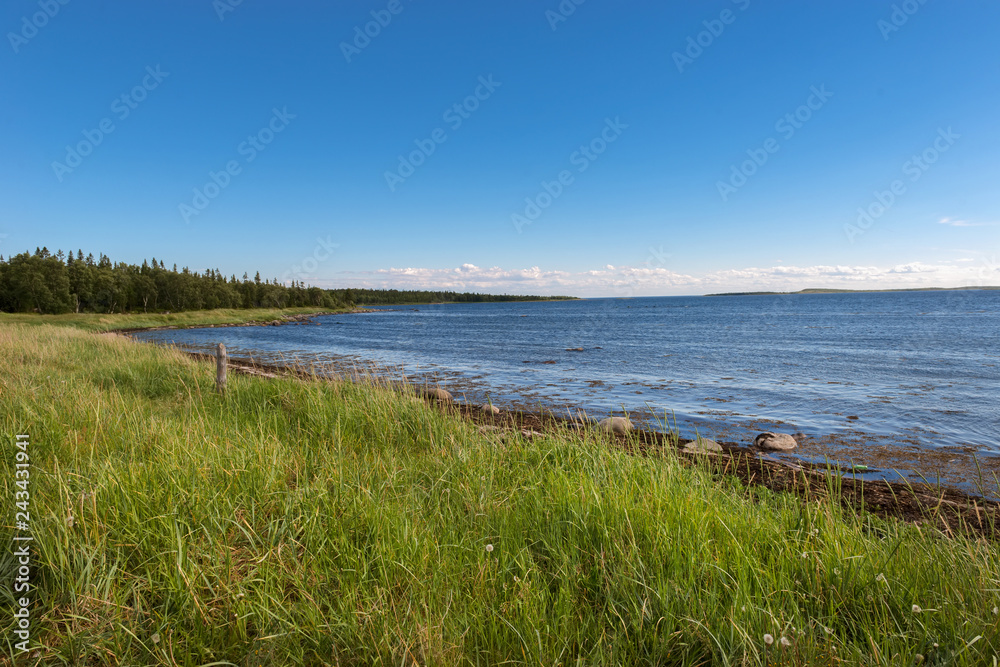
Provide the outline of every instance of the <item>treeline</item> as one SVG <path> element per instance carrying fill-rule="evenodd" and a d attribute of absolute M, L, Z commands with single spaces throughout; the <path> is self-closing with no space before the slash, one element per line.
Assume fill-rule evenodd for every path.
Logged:
<path fill-rule="evenodd" d="M 443 303 L 468 303 L 491 302 L 531 301 L 564 300 L 574 298 L 563 296 L 548 297 L 544 296 L 510 295 L 496 295 L 477 293 L 460 293 L 444 291 L 396 290 L 348 289 L 355 303 L 366 305 L 389 305 Z"/>
<path fill-rule="evenodd" d="M 82 251 L 67 255 L 60 251 L 53 255 L 44 247 L 31 254 L 25 252 L 5 260 L 0 256 L 0 311 L 54 313 L 79 312 L 97 312 L 101 313 L 181 311 L 222 308 L 275 308 L 298 307 L 337 308 L 351 305 L 341 293 L 296 283 L 288 286 L 261 280 L 259 273 L 251 280 L 245 273 L 242 279 L 224 277 L 218 270 L 208 269 L 201 273 L 188 269 L 166 268 L 162 260 L 151 259 L 139 265 L 113 262 L 102 253 L 96 261 L 92 254 L 84 256 Z"/>
<path fill-rule="evenodd" d="M 101 313 L 182 311 L 223 308 L 235 309 L 309 307 L 332 309 L 351 307 L 355 304 L 386 305 L 410 303 L 543 300 L 549 297 L 518 296 L 447 292 L 353 289 L 322 289 L 294 281 L 289 285 L 280 284 L 277 279 L 262 281 L 258 272 L 251 280 L 246 273 L 238 280 L 235 275 L 227 277 L 215 268 L 200 272 L 166 267 L 163 261 L 153 258 L 138 265 L 112 261 L 101 253 L 96 260 L 92 254 L 84 256 L 82 250 L 67 255 L 60 250 L 53 255 L 44 247 L 32 253 L 25 252 L 5 259 L 0 255 L 0 312 L 36 312 L 50 314 L 73 312 L 96 312 Z"/>

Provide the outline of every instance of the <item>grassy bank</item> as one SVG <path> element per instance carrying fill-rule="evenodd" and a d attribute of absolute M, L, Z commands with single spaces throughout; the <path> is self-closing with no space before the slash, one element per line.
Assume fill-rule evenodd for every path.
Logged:
<path fill-rule="evenodd" d="M 608 447 L 602 436 L 486 434 L 417 400 L 376 386 L 232 376 L 226 397 L 214 394 L 214 368 L 175 352 L 67 327 L 15 324 L 0 318 L 0 429 L 6 442 L 0 470 L 4 545 L 14 536 L 14 434 L 30 435 L 33 553 L 33 639 L 44 648 L 23 664 L 339 664 L 343 665 L 458 664 L 915 664 L 989 665 L 1000 650 L 1000 560 L 997 546 L 844 512 L 837 503 L 805 503 L 786 495 L 714 480 L 706 470 L 684 464 L 671 453 L 639 458 Z M 0 623 L 5 653 L 11 652 L 16 561 L 7 548 L 0 558 Z M 144 326 L 114 319 L 87 323 L 89 329 Z"/>
<path fill-rule="evenodd" d="M 49 315 L 0 313 L 0 325 L 19 324 L 32 326 L 45 325 L 69 326 L 87 331 L 101 332 L 106 331 L 174 326 L 178 328 L 271 321 L 293 316 L 334 312 L 310 307 L 280 309 L 223 309 L 188 311 L 167 314 L 157 313 L 104 314 L 92 313 Z"/>

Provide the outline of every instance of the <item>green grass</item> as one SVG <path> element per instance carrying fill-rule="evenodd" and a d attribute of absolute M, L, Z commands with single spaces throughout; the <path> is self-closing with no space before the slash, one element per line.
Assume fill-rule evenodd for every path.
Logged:
<path fill-rule="evenodd" d="M 609 446 L 601 435 L 554 434 L 534 440 L 480 433 L 474 425 L 376 385 L 231 376 L 227 396 L 214 394 L 214 367 L 169 350 L 65 327 L 0 324 L 0 427 L 5 439 L 0 478 L 5 519 L 0 542 L 12 544 L 15 433 L 30 434 L 32 526 L 35 535 L 33 637 L 42 654 L 22 664 L 449 665 L 606 665 L 915 664 L 990 665 L 999 651 L 1000 566 L 997 545 L 842 512 L 838 504 L 817 503 L 713 478 L 706 469 L 686 464 L 671 453 L 636 458 Z M 14 561 L 7 548 L 0 558 L 0 628 L 7 657 L 11 655 Z"/>
<path fill-rule="evenodd" d="M 174 326 L 179 328 L 276 320 L 286 316 L 306 314 L 335 312 L 311 307 L 279 309 L 222 309 L 178 312 L 169 314 L 151 313 L 105 314 L 91 313 L 50 315 L 0 313 L 0 324 L 49 325 L 69 326 L 87 331 L 99 332 L 126 329 Z"/>

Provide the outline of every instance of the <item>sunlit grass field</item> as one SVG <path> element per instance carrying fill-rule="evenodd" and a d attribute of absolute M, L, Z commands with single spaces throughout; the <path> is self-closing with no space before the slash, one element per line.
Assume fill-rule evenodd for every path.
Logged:
<path fill-rule="evenodd" d="M 810 502 L 712 477 L 707 468 L 689 465 L 670 451 L 639 458 L 612 447 L 602 434 L 557 433 L 527 441 L 518 433 L 479 432 L 476 426 L 383 385 L 231 376 L 225 397 L 214 391 L 214 366 L 172 351 L 84 330 L 150 326 L 142 316 L 34 317 L 0 319 L 0 427 L 5 443 L 0 472 L 3 544 L 13 544 L 15 434 L 30 436 L 33 555 L 32 651 L 17 657 L 17 664 L 60 665 L 500 665 L 856 665 L 993 665 L 1000 650 L 1000 561 L 997 545 L 847 513 L 836 503 Z M 4 660 L 13 660 L 14 558 L 7 546 L 0 558 L 0 629 Z"/>
<path fill-rule="evenodd" d="M 104 331 L 159 327 L 163 326 L 188 327 L 270 321 L 280 319 L 284 316 L 331 312 L 309 307 L 301 308 L 271 309 L 223 309 L 192 311 L 165 314 L 159 313 L 102 314 L 92 313 L 49 315 L 6 313 L 0 313 L 0 324 L 22 324 L 35 326 L 47 324 L 73 327 L 89 331 Z"/>

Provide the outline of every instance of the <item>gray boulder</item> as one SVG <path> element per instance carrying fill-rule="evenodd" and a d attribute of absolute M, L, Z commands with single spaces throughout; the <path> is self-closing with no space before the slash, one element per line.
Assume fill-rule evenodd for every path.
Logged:
<path fill-rule="evenodd" d="M 606 432 L 623 434 L 632 430 L 633 426 L 629 419 L 624 417 L 609 417 L 598 422 L 598 428 Z"/>
<path fill-rule="evenodd" d="M 757 435 L 753 442 L 754 446 L 764 450 L 781 451 L 794 449 L 797 445 L 795 438 L 787 434 L 778 434 L 771 432 L 765 432 Z"/>
<path fill-rule="evenodd" d="M 684 446 L 683 451 L 691 453 L 698 453 L 721 452 L 723 448 L 716 442 L 710 439 L 700 437 Z"/>
<path fill-rule="evenodd" d="M 447 391 L 439 387 L 425 387 L 418 390 L 419 395 L 429 400 L 449 403 L 453 401 L 452 395 Z"/>
<path fill-rule="evenodd" d="M 481 411 L 486 414 L 497 415 L 500 413 L 500 409 L 496 405 L 488 404 L 483 404 L 480 408 Z"/>

